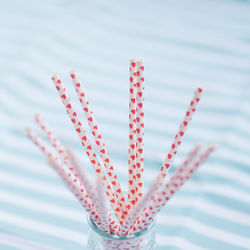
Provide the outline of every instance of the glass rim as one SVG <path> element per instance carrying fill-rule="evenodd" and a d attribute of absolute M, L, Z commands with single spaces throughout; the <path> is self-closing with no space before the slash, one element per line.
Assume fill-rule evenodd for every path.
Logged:
<path fill-rule="evenodd" d="M 156 219 L 156 215 L 149 224 L 145 227 L 142 230 L 130 235 L 120 235 L 122 236 L 110 234 L 106 232 L 105 232 L 98 227 L 92 218 L 88 215 L 87 214 L 87 219 L 88 223 L 92 229 L 94 231 L 99 235 L 108 239 L 121 241 L 124 240 L 130 240 L 138 238 L 146 234 L 151 231 L 152 228 L 154 227 Z"/>

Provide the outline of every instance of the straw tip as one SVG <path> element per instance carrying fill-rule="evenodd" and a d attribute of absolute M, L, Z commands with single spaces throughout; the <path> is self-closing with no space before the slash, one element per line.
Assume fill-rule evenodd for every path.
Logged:
<path fill-rule="evenodd" d="M 34 114 L 34 118 L 37 122 L 40 118 L 40 115 L 37 113 Z"/>
<path fill-rule="evenodd" d="M 71 69 L 69 72 L 71 78 L 74 79 L 77 73 L 77 70 L 75 69 Z"/>
<path fill-rule="evenodd" d="M 58 74 L 56 73 L 55 73 L 51 75 L 51 78 L 53 81 L 57 79 L 58 78 Z"/>
<path fill-rule="evenodd" d="M 31 129 L 27 127 L 27 128 L 24 129 L 24 133 L 27 134 L 29 134 L 31 131 Z"/>
<path fill-rule="evenodd" d="M 217 149 L 219 146 L 219 144 L 215 142 L 214 142 L 210 144 L 210 147 L 213 149 Z"/>
<path fill-rule="evenodd" d="M 200 93 L 204 91 L 204 87 L 200 85 L 197 87 L 197 91 Z"/>
<path fill-rule="evenodd" d="M 197 147 L 201 147 L 204 146 L 204 142 L 200 142 L 202 141 L 198 142 L 197 143 Z"/>

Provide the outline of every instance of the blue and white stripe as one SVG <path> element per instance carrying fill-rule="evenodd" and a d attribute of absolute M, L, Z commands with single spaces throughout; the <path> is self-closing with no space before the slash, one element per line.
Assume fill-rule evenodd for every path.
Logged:
<path fill-rule="evenodd" d="M 59 73 L 71 95 L 72 101 L 79 106 L 67 71 L 76 67 L 85 83 L 86 90 L 123 187 L 126 188 L 127 172 L 128 123 L 128 70 L 130 57 L 143 57 L 145 62 L 145 185 L 149 185 L 158 172 L 194 90 L 199 84 L 205 87 L 203 97 L 174 164 L 179 164 L 196 141 L 210 142 L 215 141 L 221 146 L 210 160 L 202 166 L 189 182 L 169 203 L 158 217 L 156 231 L 157 249 L 250 249 L 250 42 L 250 1 L 203 1 L 194 0 L 180 1 L 99 1 L 69 1 L 65 0 L 39 1 L 10 0 L 1 3 L 0 14 L 0 207 L 0 249 L 86 249 L 88 225 L 82 208 L 46 163 L 43 156 L 26 138 L 22 130 L 33 123 L 33 114 L 39 112 L 49 123 L 63 143 L 74 148 L 89 172 L 93 174 L 76 135 L 50 79 L 50 75 L 55 72 Z"/>

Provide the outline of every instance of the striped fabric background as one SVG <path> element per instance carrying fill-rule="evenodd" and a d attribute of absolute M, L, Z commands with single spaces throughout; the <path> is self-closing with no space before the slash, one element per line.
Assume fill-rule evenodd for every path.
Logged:
<path fill-rule="evenodd" d="M 143 57 L 145 62 L 146 97 L 145 112 L 145 182 L 147 187 L 157 174 L 196 86 L 203 85 L 205 89 L 199 108 L 188 131 L 172 170 L 182 161 L 187 153 L 197 141 L 211 142 L 215 141 L 221 145 L 213 156 L 169 203 L 158 217 L 156 231 L 156 239 L 159 249 L 250 249 L 250 41 L 250 1 L 215 0 L 157 1 L 88 1 L 50 0 L 38 1 L 11 0 L 1 1 L 0 16 L 0 224 L 0 249 L 86 249 L 88 226 L 82 208 L 47 164 L 42 154 L 24 136 L 23 127 L 34 126 L 33 115 L 38 112 L 47 120 L 64 144 L 75 149 L 86 168 L 93 174 L 76 135 L 50 78 L 53 72 L 60 74 L 70 92 L 72 100 L 79 107 L 68 73 L 71 68 L 77 68 L 84 82 L 86 90 L 123 187 L 126 188 L 127 172 L 128 123 L 128 70 L 130 57 Z M 87 130 L 87 123 L 83 120 Z"/>

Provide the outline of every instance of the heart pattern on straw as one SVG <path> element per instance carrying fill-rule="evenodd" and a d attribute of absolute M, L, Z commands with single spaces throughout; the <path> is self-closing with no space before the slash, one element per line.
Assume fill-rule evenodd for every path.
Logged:
<path fill-rule="evenodd" d="M 128 193 L 126 198 L 115 171 L 115 168 L 110 157 L 99 126 L 96 121 L 81 80 L 76 70 L 70 71 L 70 76 L 87 122 L 96 143 L 98 152 L 100 156 L 100 161 L 95 152 L 95 148 L 91 144 L 79 118 L 68 96 L 61 80 L 57 74 L 53 75 L 52 80 L 54 84 L 71 122 L 97 177 L 96 185 L 91 181 L 89 176 L 77 158 L 73 150 L 63 145 L 52 131 L 48 125 L 38 114 L 34 117 L 41 130 L 50 143 L 50 146 L 45 143 L 42 138 L 29 128 L 24 131 L 29 138 L 44 154 L 50 165 L 60 177 L 65 184 L 78 200 L 97 226 L 103 231 L 110 234 L 121 235 L 130 235 L 140 231 L 149 225 L 160 211 L 179 189 L 194 173 L 198 168 L 210 155 L 216 148 L 216 144 L 211 144 L 204 152 L 200 153 L 203 144 L 198 143 L 168 181 L 164 183 L 166 177 L 174 159 L 182 142 L 187 129 L 189 127 L 194 114 L 200 101 L 203 88 L 199 87 L 196 89 L 177 132 L 162 164 L 159 173 L 145 195 L 143 191 L 144 187 L 143 177 L 144 171 L 144 80 L 144 64 L 143 60 L 131 59 L 130 64 L 129 87 L 129 128 L 128 138 L 129 142 L 128 153 Z M 134 243 L 127 242 L 124 246 L 119 245 L 120 249 L 140 248 L 141 240 Z M 115 243 L 108 240 L 104 240 L 104 245 L 106 249 L 114 249 L 119 246 Z"/>

